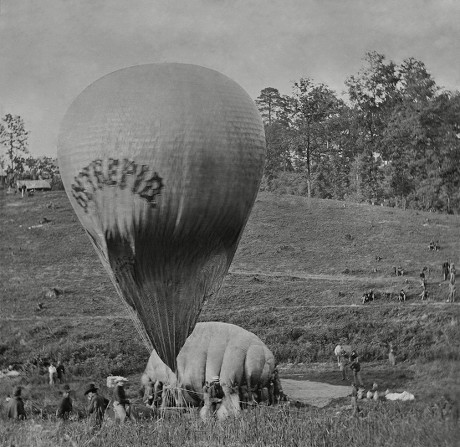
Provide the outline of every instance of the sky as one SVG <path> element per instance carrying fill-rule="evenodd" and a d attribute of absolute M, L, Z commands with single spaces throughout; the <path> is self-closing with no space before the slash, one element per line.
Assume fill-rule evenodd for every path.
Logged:
<path fill-rule="evenodd" d="M 192 63 L 215 69 L 235 80 L 255 99 L 264 87 L 275 87 L 283 94 L 290 94 L 292 83 L 305 76 L 326 84 L 339 94 L 345 91 L 344 80 L 361 69 L 365 52 L 374 50 L 399 64 L 406 58 L 413 57 L 424 62 L 437 84 L 450 90 L 460 90 L 460 1 L 455 0 L 41 0 L 0 0 L 0 114 L 21 115 L 29 132 L 29 149 L 32 156 L 55 156 L 60 123 L 69 105 L 84 88 L 102 76 L 118 69 L 139 64 L 166 62 Z"/>

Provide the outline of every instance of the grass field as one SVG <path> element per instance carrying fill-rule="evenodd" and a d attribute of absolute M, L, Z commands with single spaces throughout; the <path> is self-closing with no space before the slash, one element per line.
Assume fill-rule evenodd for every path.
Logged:
<path fill-rule="evenodd" d="M 348 402 L 338 401 L 324 409 L 261 409 L 242 419 L 211 428 L 202 426 L 192 415 L 128 428 L 124 439 L 114 426 L 105 428 L 95 437 L 79 421 L 60 428 L 51 421 L 36 419 L 20 428 L 1 422 L 0 437 L 2 445 L 114 445 L 166 445 L 453 445 L 459 428 L 442 417 L 443 394 L 458 397 L 460 389 L 460 306 L 446 303 L 448 284 L 441 279 L 441 263 L 447 259 L 460 263 L 460 217 L 349 203 L 260 193 L 229 273 L 218 296 L 206 304 L 200 320 L 232 322 L 256 333 L 274 353 L 284 377 L 299 377 L 334 384 L 342 384 L 334 363 L 333 350 L 338 341 L 351 344 L 361 353 L 364 380 L 367 385 L 377 380 L 382 389 L 407 390 L 416 395 L 416 402 L 366 408 L 363 420 L 350 419 L 350 412 L 343 409 Z M 137 384 L 148 357 L 122 307 L 110 282 L 63 192 L 38 193 L 33 197 L 22 198 L 0 193 L 0 369 L 12 363 L 22 363 L 39 354 L 45 357 L 62 358 L 67 367 L 77 406 L 83 406 L 82 391 L 91 379 L 101 384 L 109 372 L 131 377 L 131 395 L 137 392 Z M 59 398 L 58 390 L 46 386 L 46 375 L 36 375 L 14 380 L 0 380 L 0 392 L 4 397 L 18 381 L 24 384 L 24 397 L 41 408 L 55 408 Z M 429 301 L 420 302 L 419 273 L 424 266 L 431 270 L 428 281 Z M 398 365 L 393 369 L 386 361 L 390 341 L 397 347 Z M 371 287 L 377 294 L 377 300 L 362 306 L 360 296 Z M 399 303 L 396 297 L 402 287 L 408 296 L 407 303 Z M 393 275 L 394 266 L 401 266 L 407 272 L 402 278 Z M 439 239 L 440 251 L 428 251 L 428 243 Z M 49 288 L 57 288 L 58 295 L 45 296 Z"/>

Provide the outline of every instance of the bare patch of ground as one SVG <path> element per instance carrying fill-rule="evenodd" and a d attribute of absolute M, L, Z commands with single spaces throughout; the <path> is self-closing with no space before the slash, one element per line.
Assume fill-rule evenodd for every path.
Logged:
<path fill-rule="evenodd" d="M 334 399 L 342 398 L 350 395 L 350 386 L 331 385 L 327 383 L 316 382 L 305 380 L 285 379 L 281 379 L 282 386 L 284 392 L 291 400 L 298 401 L 321 408 L 326 406 Z"/>

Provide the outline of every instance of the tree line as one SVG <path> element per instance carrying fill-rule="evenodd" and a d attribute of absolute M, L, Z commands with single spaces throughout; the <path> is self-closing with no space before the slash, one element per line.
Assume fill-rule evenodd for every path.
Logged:
<path fill-rule="evenodd" d="M 283 95 L 274 87 L 265 87 L 255 101 L 264 120 L 267 146 L 267 158 L 262 188 L 266 190 L 323 198 L 385 204 L 407 208 L 460 213 L 460 93 L 446 90 L 438 86 L 422 62 L 413 58 L 406 59 L 399 65 L 376 52 L 368 52 L 364 58 L 364 64 L 360 71 L 346 79 L 347 98 L 341 98 L 324 83 L 315 83 L 311 78 L 305 77 L 293 83 L 291 95 Z M 0 155 L 0 165 L 7 174 L 7 183 L 23 178 L 47 178 L 60 180 L 56 160 L 49 157 L 34 158 L 29 154 L 27 142 L 28 136 L 22 117 L 7 114 L 0 121 L 0 143 L 5 149 L 4 155 Z"/>
<path fill-rule="evenodd" d="M 453 213 L 460 212 L 460 93 L 445 90 L 437 84 L 422 62 L 413 58 L 406 59 L 399 65 L 376 52 L 367 52 L 364 58 L 364 64 L 360 71 L 346 79 L 347 99 L 342 99 L 326 85 L 305 77 L 293 83 L 291 95 L 282 95 L 276 88 L 266 87 L 255 101 L 264 119 L 267 145 L 267 160 L 262 188 L 266 190 L 323 198 L 355 201 Z"/>

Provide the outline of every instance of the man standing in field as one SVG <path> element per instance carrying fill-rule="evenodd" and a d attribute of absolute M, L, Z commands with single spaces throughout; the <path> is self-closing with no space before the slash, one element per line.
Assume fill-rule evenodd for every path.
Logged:
<path fill-rule="evenodd" d="M 456 276 L 456 271 L 455 266 L 452 262 L 449 269 L 449 280 L 451 284 L 455 284 Z"/>
<path fill-rule="evenodd" d="M 450 267 L 449 261 L 448 260 L 442 264 L 442 268 L 443 276 L 444 281 L 448 279 Z"/>
<path fill-rule="evenodd" d="M 422 287 L 422 291 L 420 296 L 422 300 L 424 300 L 428 298 L 427 288 L 427 284 L 424 272 L 422 272 L 420 276 L 421 285 Z"/>
<path fill-rule="evenodd" d="M 358 400 L 358 391 L 356 383 L 352 383 L 351 386 L 351 400 L 352 412 L 352 416 L 358 416 L 361 410 L 359 409 L 357 398 Z"/>
<path fill-rule="evenodd" d="M 389 352 L 388 356 L 389 362 L 391 366 L 395 366 L 396 364 L 396 357 L 394 348 L 392 344 L 393 343 L 390 343 L 389 348 Z"/>
<path fill-rule="evenodd" d="M 126 419 L 127 415 L 126 408 L 129 404 L 129 400 L 126 397 L 125 388 L 124 390 L 124 385 L 127 379 L 121 377 L 116 380 L 116 385 L 113 392 L 113 406 L 115 414 L 115 419 L 120 421 L 122 424 Z"/>
<path fill-rule="evenodd" d="M 57 379 L 59 380 L 59 383 L 64 383 L 65 379 L 65 368 L 60 359 L 56 368 Z"/>
<path fill-rule="evenodd" d="M 406 295 L 403 289 L 402 288 L 399 294 L 399 300 L 400 302 L 404 301 L 405 303 L 406 299 Z"/>
<path fill-rule="evenodd" d="M 7 410 L 7 414 L 8 418 L 18 420 L 23 420 L 27 418 L 27 416 L 24 407 L 24 403 L 21 396 L 22 391 L 21 387 L 16 387 L 13 392 L 13 397 L 8 401 Z"/>
<path fill-rule="evenodd" d="M 448 302 L 454 303 L 455 302 L 456 288 L 455 283 L 449 283 L 449 295 L 447 301 Z"/>
<path fill-rule="evenodd" d="M 356 386 L 359 384 L 360 386 L 364 386 L 361 375 L 361 369 L 360 364 L 357 358 L 351 363 L 350 368 L 353 373 L 353 381 Z"/>
<path fill-rule="evenodd" d="M 48 369 L 49 375 L 49 383 L 50 385 L 54 385 L 56 380 L 57 370 L 53 363 L 54 362 L 51 362 Z"/>
<path fill-rule="evenodd" d="M 272 375 L 273 379 L 274 389 L 273 390 L 275 403 L 278 403 L 280 400 L 282 395 L 284 394 L 280 378 L 279 377 L 279 373 L 277 365 L 276 364 Z"/>
<path fill-rule="evenodd" d="M 102 424 L 105 412 L 109 402 L 108 400 L 98 394 L 98 389 L 92 382 L 88 388 L 83 395 L 88 396 L 89 403 L 86 409 L 92 420 L 93 428 L 99 428 Z"/>
<path fill-rule="evenodd" d="M 69 417 L 73 409 L 72 400 L 70 397 L 70 389 L 69 385 L 65 384 L 63 390 L 62 395 L 63 397 L 56 412 L 56 416 L 61 419 L 66 421 Z"/>
<path fill-rule="evenodd" d="M 338 364 L 339 366 L 339 370 L 341 371 L 342 377 L 342 381 L 348 380 L 347 379 L 346 370 L 348 363 L 348 357 L 345 351 L 343 350 L 342 350 L 340 355 Z"/>

